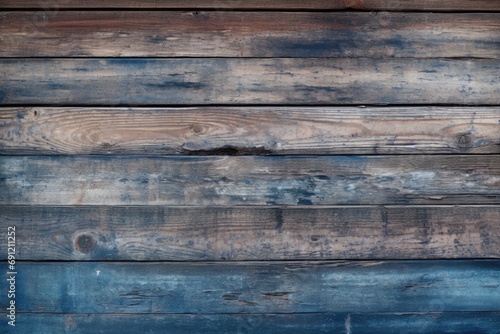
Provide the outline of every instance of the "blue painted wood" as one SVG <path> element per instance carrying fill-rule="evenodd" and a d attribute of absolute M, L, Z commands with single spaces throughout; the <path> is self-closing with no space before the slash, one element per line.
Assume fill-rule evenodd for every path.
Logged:
<path fill-rule="evenodd" d="M 244 315 L 230 314 L 165 314 L 161 315 L 143 314 L 138 315 L 126 314 L 45 314 L 19 313 L 15 328 L 6 327 L 5 322 L 0 323 L 1 333 L 58 333 L 121 334 L 125 333 L 176 334 L 219 334 L 223 333 L 300 334 L 332 333 L 345 334 L 373 334 L 448 333 L 498 334 L 500 326 L 500 313 L 488 312 L 438 312 L 434 313 L 393 314 L 379 313 L 371 314 L 347 313 L 273 314 L 248 314 Z"/>
<path fill-rule="evenodd" d="M 500 260 L 429 260 L 425 261 L 280 262 L 188 263 L 165 262 L 161 263 L 127 262 L 23 262 L 17 263 L 16 298 L 18 311 L 46 313 L 202 313 L 206 314 L 277 313 L 360 312 L 365 313 L 424 312 L 500 312 Z M 1 289 L 6 292 L 6 280 L 2 280 Z M 6 297 L 0 303 L 2 309 L 6 308 Z"/>
<path fill-rule="evenodd" d="M 387 59 L 351 58 L 304 58 L 289 59 L 281 58 L 259 59 L 226 58 L 192 59 L 115 58 L 105 59 L 35 59 L 22 58 L 18 59 L 0 59 L 0 104 L 23 105 L 27 104 L 74 105 L 146 105 L 241 104 L 298 104 L 307 105 L 330 104 L 455 104 L 488 105 L 500 104 L 500 60 Z"/>

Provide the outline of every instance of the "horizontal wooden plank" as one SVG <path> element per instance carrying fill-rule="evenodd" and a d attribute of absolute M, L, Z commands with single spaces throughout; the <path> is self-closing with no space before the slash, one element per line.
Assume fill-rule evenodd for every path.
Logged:
<path fill-rule="evenodd" d="M 78 108 L 14 107 L 0 109 L 0 154 L 18 155 L 29 154 L 47 155 L 62 154 L 212 154 L 223 153 L 239 155 L 258 154 L 286 155 L 295 154 L 412 154 L 463 153 L 485 154 L 500 153 L 500 107 L 463 108 L 459 107 L 370 107 L 366 108 L 350 107 L 211 107 L 189 108 Z"/>
<path fill-rule="evenodd" d="M 424 261 L 354 262 L 257 262 L 215 263 L 73 262 L 18 262 L 16 268 L 16 304 L 19 312 L 44 313 L 212 313 L 256 313 L 379 312 L 460 312 L 475 311 L 498 312 L 500 295 L 500 260 L 455 260 L 435 261 Z M 0 303 L 3 310 L 7 307 L 8 298 L 2 298 Z M 7 280 L 2 280 L 1 287 L 6 291 Z"/>
<path fill-rule="evenodd" d="M 8 156 L 0 157 L 0 204 L 53 205 L 173 205 L 339 205 L 362 204 L 461 204 L 500 203 L 500 155 L 478 156 L 322 156 L 316 157 L 298 156 L 292 157 L 246 156 L 176 157 L 94 156 L 84 157 L 78 156 L 56 157 L 48 156 L 20 157 Z"/>
<path fill-rule="evenodd" d="M 500 5 L 497 0 L 413 0 L 397 1 L 375 0 L 348 0 L 344 1 L 334 0 L 316 0 L 312 1 L 290 0 L 167 0 L 116 0 L 107 2 L 96 0 L 53 0 L 42 2 L 35 0 L 1 0 L 0 8 L 28 8 L 50 10 L 55 11 L 62 8 L 82 9 L 121 8 L 150 8 L 173 9 L 218 9 L 235 10 L 239 9 L 296 10 L 369 10 L 418 11 L 500 11 Z"/>
<path fill-rule="evenodd" d="M 500 58 L 500 14 L 463 13 L 453 14 L 418 13 L 381 13 L 375 16 L 370 13 L 266 12 L 220 12 L 130 11 L 80 11 L 46 12 L 41 24 L 40 12 L 22 12 L 0 12 L 0 57 L 125 57 L 383 57 L 455 57 Z"/>
<path fill-rule="evenodd" d="M 426 206 L 374 207 L 369 206 L 312 208 L 298 207 L 211 207 L 96 207 L 46 207 L 4 206 L 0 213 L 0 229 L 7 231 L 8 226 L 16 226 L 16 255 L 18 260 L 133 260 L 148 261 L 179 260 L 300 260 L 375 259 L 493 258 L 500 258 L 500 206 Z M 7 260 L 7 243 L 0 244 L 1 259 Z"/>
<path fill-rule="evenodd" d="M 216 315 L 202 314 L 168 314 L 164 315 L 102 314 L 42 314 L 24 313 L 16 314 L 17 321 L 14 331 L 22 333 L 75 333 L 86 332 L 111 334 L 134 333 L 164 333 L 167 327 L 169 334 L 181 334 L 190 333 L 195 334 L 246 333 L 258 332 L 264 334 L 287 333 L 318 333 L 361 334 L 376 334 L 421 332 L 436 333 L 458 333 L 497 334 L 497 330 L 500 326 L 500 312 L 440 312 L 438 313 L 398 313 L 394 314 L 378 313 L 374 314 L 352 313 L 261 314 L 220 314 Z M 0 329 L 8 330 L 6 320 L 0 324 Z"/>
<path fill-rule="evenodd" d="M 29 58 L 13 59 L 0 59 L 0 104 L 124 105 L 261 104 L 301 104 L 305 105 L 326 104 L 469 104 L 500 105 L 500 60 L 373 59 L 361 58 L 333 58 L 241 59 L 225 58 L 193 59 L 189 58 L 171 59 L 127 58 L 97 59 L 65 59 Z"/>

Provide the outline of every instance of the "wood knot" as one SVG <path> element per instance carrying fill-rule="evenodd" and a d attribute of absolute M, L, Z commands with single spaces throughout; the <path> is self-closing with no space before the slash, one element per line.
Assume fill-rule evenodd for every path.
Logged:
<path fill-rule="evenodd" d="M 203 127 L 201 125 L 197 124 L 194 124 L 191 126 L 191 130 L 195 133 L 199 133 L 203 132 Z"/>
<path fill-rule="evenodd" d="M 104 149 L 110 149 L 113 145 L 107 142 L 105 142 L 101 144 L 101 147 Z"/>
<path fill-rule="evenodd" d="M 93 236 L 88 234 L 81 234 L 76 238 L 75 245 L 75 249 L 79 252 L 84 254 L 88 254 L 92 252 L 92 250 L 96 247 L 97 243 Z"/>
<path fill-rule="evenodd" d="M 456 141 L 457 146 L 461 148 L 468 148 L 472 147 L 472 141 L 473 143 L 472 136 L 468 133 L 462 133 L 464 134 L 457 135 L 455 139 Z"/>

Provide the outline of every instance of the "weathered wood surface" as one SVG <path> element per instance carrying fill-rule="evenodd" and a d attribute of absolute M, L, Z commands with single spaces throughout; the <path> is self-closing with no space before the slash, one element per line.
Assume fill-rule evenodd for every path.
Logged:
<path fill-rule="evenodd" d="M 421 57 L 425 58 L 448 57 L 500 58 L 500 14 L 463 13 L 453 14 L 415 13 L 381 13 L 374 15 L 370 13 L 266 12 L 226 12 L 126 11 L 67 11 L 51 13 L 40 22 L 40 12 L 22 12 L 0 12 L 0 57 L 71 57 L 75 56 L 110 57 Z"/>
<path fill-rule="evenodd" d="M 106 334 L 143 333 L 195 334 L 248 333 L 258 332 L 264 334 L 286 333 L 307 334 L 332 333 L 344 334 L 435 333 L 454 333 L 497 334 L 500 327 L 500 312 L 448 312 L 426 313 L 396 313 L 392 314 L 382 313 L 369 314 L 357 313 L 327 313 L 275 314 L 217 314 L 176 314 L 152 315 L 114 314 L 46 314 L 20 313 L 13 333 L 99 333 Z M 6 323 L 2 321 L 0 329 L 8 330 Z"/>
<path fill-rule="evenodd" d="M 458 312 L 475 311 L 498 312 L 500 308 L 500 260 L 457 260 L 435 261 L 418 261 L 294 262 L 179 263 L 173 262 L 19 262 L 16 267 L 18 273 L 16 283 L 16 303 L 20 312 L 59 313 L 254 313 L 361 312 L 365 313 L 410 312 Z M 3 298 L 0 302 L 2 309 L 6 308 L 7 299 Z M 7 280 L 2 280 L 1 288 L 6 288 Z"/>
<path fill-rule="evenodd" d="M 236 10 L 241 9 L 245 10 L 252 9 L 279 10 L 367 10 L 418 11 L 500 11 L 500 3 L 496 0 L 396 0 L 392 1 L 382 0 L 316 0 L 312 1 L 294 0 L 166 0 L 117 0 L 111 1 L 89 0 L 51 0 L 42 3 L 38 0 L 1 0 L 0 8 L 25 8 L 52 11 L 56 11 L 61 8 L 85 9 L 118 8 L 139 8 L 144 9 L 151 8 L 174 9 L 215 9 Z"/>
<path fill-rule="evenodd" d="M 187 207 L 46 207 L 4 206 L 0 213 L 0 227 L 7 231 L 7 226 L 17 226 L 17 260 L 107 260 L 167 261 L 214 260 L 300 260 L 375 259 L 491 258 L 500 257 L 500 206 L 404 206 L 374 207 L 366 206 L 344 207 L 245 207 L 215 208 Z M 7 256 L 7 243 L 0 245 L 0 253 L 5 261 Z"/>
<path fill-rule="evenodd" d="M 479 107 L 473 108 L 451 107 L 370 107 L 366 108 L 350 107 L 225 107 L 159 108 L 71 108 L 22 107 L 18 108 L 0 108 L 0 154 L 18 155 L 33 154 L 43 155 L 66 154 L 196 154 L 209 153 L 258 154 L 287 155 L 294 154 L 412 154 L 463 153 L 485 154 L 500 153 L 500 107 Z"/>
<path fill-rule="evenodd" d="M 500 155 L 464 156 L 350 156 L 286 157 L 252 156 L 245 157 L 223 156 L 199 157 L 150 157 L 120 156 L 56 157 L 48 156 L 20 157 L 8 156 L 0 157 L 0 204 L 55 205 L 264 205 L 338 205 L 361 204 L 461 204 L 500 203 Z"/>
<path fill-rule="evenodd" d="M 300 104 L 304 105 L 327 104 L 469 104 L 493 105 L 500 104 L 500 60 L 472 60 L 325 58 L 250 59 L 232 58 L 186 59 L 115 58 L 107 59 L 63 59 L 29 58 L 13 59 L 0 59 L 0 103 L 20 105 L 24 104 L 119 105 L 249 104 Z"/>

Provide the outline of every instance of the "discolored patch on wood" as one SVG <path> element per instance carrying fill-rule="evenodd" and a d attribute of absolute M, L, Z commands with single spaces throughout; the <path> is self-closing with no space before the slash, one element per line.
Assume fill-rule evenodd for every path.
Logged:
<path fill-rule="evenodd" d="M 274 152 L 263 147 L 240 147 L 229 145 L 224 146 L 211 149 L 201 150 L 195 150 L 187 149 L 183 147 L 179 152 L 180 154 L 200 156 L 219 155 L 233 156 L 254 155 L 270 155 Z M 196 132 L 201 132 L 194 129 L 192 130 Z"/>

